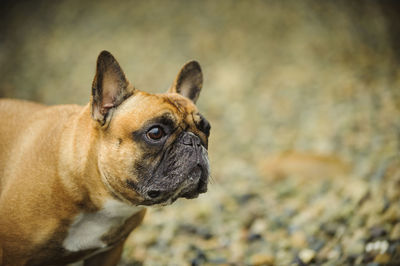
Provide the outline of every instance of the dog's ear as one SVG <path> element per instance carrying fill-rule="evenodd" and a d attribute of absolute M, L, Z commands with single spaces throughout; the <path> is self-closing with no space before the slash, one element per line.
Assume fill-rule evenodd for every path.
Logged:
<path fill-rule="evenodd" d="M 105 125 L 107 120 L 110 116 L 110 112 L 127 98 L 133 94 L 134 90 L 133 86 L 131 86 L 127 80 L 123 71 L 112 54 L 107 51 L 102 51 L 99 55 L 97 60 L 96 73 L 92 85 L 92 100 L 91 98 L 92 115 L 93 119 L 99 122 L 101 126 Z"/>
<path fill-rule="evenodd" d="M 202 86 L 203 81 L 203 77 L 200 65 L 197 61 L 190 61 L 184 65 L 178 74 L 172 86 L 168 92 L 173 93 L 173 92 L 178 93 L 182 95 L 196 103 L 200 93 Z"/>

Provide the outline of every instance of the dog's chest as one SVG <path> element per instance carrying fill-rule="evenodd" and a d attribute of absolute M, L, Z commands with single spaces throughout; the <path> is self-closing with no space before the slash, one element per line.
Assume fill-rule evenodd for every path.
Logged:
<path fill-rule="evenodd" d="M 63 242 L 63 246 L 67 251 L 74 252 L 82 251 L 92 249 L 107 249 L 110 243 L 107 242 L 106 238 L 110 233 L 123 231 L 123 227 L 126 226 L 125 223 L 128 218 L 141 211 L 144 207 L 139 207 L 131 206 L 116 200 L 107 200 L 102 209 L 96 212 L 90 213 L 81 213 L 76 216 L 68 229 L 68 233 Z"/>

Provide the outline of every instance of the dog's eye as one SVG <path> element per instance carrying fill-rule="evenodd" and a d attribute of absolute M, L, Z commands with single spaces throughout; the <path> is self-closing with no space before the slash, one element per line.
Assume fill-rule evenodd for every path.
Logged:
<path fill-rule="evenodd" d="M 158 140 L 162 138 L 165 134 L 164 130 L 159 126 L 155 126 L 151 128 L 150 128 L 147 133 L 147 137 L 153 140 Z"/>

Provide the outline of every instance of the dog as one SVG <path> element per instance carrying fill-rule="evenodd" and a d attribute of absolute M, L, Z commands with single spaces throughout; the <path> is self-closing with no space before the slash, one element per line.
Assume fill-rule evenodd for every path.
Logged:
<path fill-rule="evenodd" d="M 195 105 L 202 87 L 203 77 L 200 65 L 195 61 L 188 62 L 183 66 L 169 90 L 162 94 L 150 94 L 136 89 L 127 79 L 117 60 L 108 51 L 102 51 L 98 56 L 95 76 L 92 85 L 90 102 L 86 106 L 68 105 L 47 106 L 32 102 L 8 99 L 0 99 L 0 265 L 8 266 L 31 265 L 63 265 L 83 260 L 86 265 L 116 265 L 120 259 L 124 243 L 130 232 L 141 223 L 148 206 L 170 204 L 179 198 L 191 199 L 206 192 L 210 170 L 207 151 L 210 125 Z"/>

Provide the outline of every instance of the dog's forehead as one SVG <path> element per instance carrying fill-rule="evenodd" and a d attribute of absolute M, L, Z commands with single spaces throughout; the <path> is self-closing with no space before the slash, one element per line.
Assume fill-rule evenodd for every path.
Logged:
<path fill-rule="evenodd" d="M 168 93 L 164 94 L 157 95 L 159 96 L 169 105 L 174 107 L 178 113 L 185 115 L 197 112 L 197 109 L 194 103 L 190 100 L 185 97 L 175 93 Z"/>
<path fill-rule="evenodd" d="M 129 129 L 137 129 L 143 126 L 148 121 L 166 114 L 171 114 L 176 119 L 178 123 L 184 122 L 189 123 L 194 123 L 193 118 L 193 114 L 197 114 L 197 109 L 194 103 L 190 100 L 176 93 L 154 94 L 139 91 L 129 98 L 119 107 L 116 115 L 114 124 L 123 125 L 131 128 Z"/>

